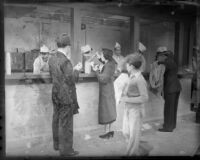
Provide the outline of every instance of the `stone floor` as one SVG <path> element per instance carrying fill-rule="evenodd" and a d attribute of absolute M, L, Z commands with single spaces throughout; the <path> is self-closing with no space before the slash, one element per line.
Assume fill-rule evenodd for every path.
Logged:
<path fill-rule="evenodd" d="M 178 116 L 177 128 L 172 132 L 165 133 L 156 131 L 162 123 L 162 120 L 157 120 L 144 123 L 143 128 L 141 140 L 146 145 L 149 150 L 149 156 L 194 156 L 200 144 L 200 125 L 195 122 L 195 113 L 191 113 L 184 116 Z M 80 152 L 79 157 L 94 157 L 117 156 L 117 157 L 121 156 L 125 156 L 126 143 L 121 131 L 116 131 L 114 137 L 108 140 L 103 140 L 98 137 L 102 132 L 103 127 L 102 129 L 98 129 L 89 131 L 75 132 L 74 135 L 74 148 Z M 35 144 L 32 144 L 26 148 L 18 148 L 14 150 L 8 152 L 7 155 L 20 156 L 28 156 L 53 157 L 57 157 L 59 156 L 58 152 L 53 150 L 53 145 L 51 136 L 49 139 L 46 139 L 46 142 L 42 144 L 35 142 Z"/>

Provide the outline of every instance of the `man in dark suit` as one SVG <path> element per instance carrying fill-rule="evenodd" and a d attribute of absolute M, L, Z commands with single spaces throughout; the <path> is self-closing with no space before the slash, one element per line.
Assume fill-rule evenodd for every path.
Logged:
<path fill-rule="evenodd" d="M 159 129 L 160 132 L 172 132 L 176 127 L 177 112 L 178 104 L 179 97 L 181 89 L 181 85 L 177 75 L 178 69 L 178 68 L 173 58 L 173 53 L 170 51 L 164 51 L 159 54 L 159 60 L 158 64 L 163 64 L 165 65 L 164 82 L 164 98 L 165 102 L 164 107 L 164 121 L 163 128 Z"/>
<path fill-rule="evenodd" d="M 78 113 L 79 106 L 77 100 L 75 81 L 77 81 L 79 76 L 79 71 L 82 66 L 78 64 L 74 69 L 70 60 L 71 56 L 70 46 L 70 40 L 68 34 L 63 34 L 57 38 L 57 42 L 58 50 L 49 60 L 49 64 L 50 74 L 52 78 L 53 84 L 52 92 L 53 110 L 53 120 L 52 124 L 53 136 L 54 149 L 60 151 L 60 155 L 65 157 L 66 156 L 73 156 L 79 153 L 73 149 L 73 115 Z"/>

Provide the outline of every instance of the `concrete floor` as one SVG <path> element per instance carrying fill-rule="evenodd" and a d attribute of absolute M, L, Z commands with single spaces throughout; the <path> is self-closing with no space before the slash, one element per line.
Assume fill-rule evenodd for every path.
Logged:
<path fill-rule="evenodd" d="M 184 116 L 178 116 L 177 128 L 173 132 L 165 133 L 156 131 L 160 126 L 162 124 L 162 120 L 151 121 L 144 123 L 142 135 L 141 139 L 145 144 L 149 150 L 149 156 L 194 156 L 197 149 L 200 144 L 200 125 L 195 122 L 195 113 L 191 113 Z M 89 131 L 75 132 L 74 137 L 74 149 L 80 152 L 79 157 L 84 157 L 91 156 L 89 157 L 108 156 L 124 156 L 126 148 L 126 143 L 121 131 L 116 131 L 114 137 L 108 140 L 103 140 L 98 137 L 101 133 L 102 135 L 103 128 L 98 129 Z M 7 153 L 8 155 L 12 156 L 47 156 L 49 157 L 54 156 L 58 157 L 59 156 L 58 152 L 53 150 L 53 145 L 51 136 L 46 141 L 46 143 L 40 144 L 39 141 L 32 144 L 25 148 L 18 148 Z"/>
<path fill-rule="evenodd" d="M 143 124 L 142 135 L 141 139 L 143 143 L 149 150 L 149 156 L 193 156 L 197 150 L 200 144 L 200 124 L 195 123 L 195 113 L 190 111 L 190 91 L 190 85 L 185 85 L 190 83 L 186 80 L 179 102 L 177 122 L 177 127 L 173 132 L 165 133 L 156 131 L 163 124 L 163 104 L 159 101 L 155 101 L 151 103 L 153 105 L 147 109 L 147 114 Z M 103 133 L 103 126 L 87 130 L 75 130 L 74 135 L 74 149 L 80 152 L 79 157 L 94 156 L 94 157 L 101 156 L 124 156 L 126 148 L 126 143 L 121 131 L 119 130 L 115 130 L 115 134 L 113 138 L 108 140 L 103 140 L 99 138 L 99 135 Z M 46 136 L 38 138 L 33 137 L 31 141 L 26 139 L 24 142 L 20 142 L 20 144 L 27 144 L 22 146 L 14 142 L 11 148 L 7 148 L 6 152 L 7 156 L 27 156 L 35 156 L 50 157 L 59 156 L 58 152 L 53 150 L 52 134 L 49 130 L 49 136 Z"/>

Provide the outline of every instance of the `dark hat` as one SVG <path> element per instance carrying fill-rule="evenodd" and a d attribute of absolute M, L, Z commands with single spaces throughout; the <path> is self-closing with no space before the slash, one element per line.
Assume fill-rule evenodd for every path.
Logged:
<path fill-rule="evenodd" d="M 162 52 L 157 52 L 157 56 L 168 56 L 168 52 L 166 51 Z"/>
<path fill-rule="evenodd" d="M 56 38 L 56 42 L 58 47 L 64 47 L 72 45 L 71 44 L 69 35 L 66 33 L 64 33 L 62 34 Z"/>
<path fill-rule="evenodd" d="M 111 56 L 113 55 L 113 51 L 109 49 L 105 48 L 102 48 L 103 54 L 107 54 Z"/>
<path fill-rule="evenodd" d="M 103 56 L 104 54 L 105 59 L 111 60 L 111 59 L 113 55 L 113 51 L 109 49 L 105 48 L 102 48 Z"/>

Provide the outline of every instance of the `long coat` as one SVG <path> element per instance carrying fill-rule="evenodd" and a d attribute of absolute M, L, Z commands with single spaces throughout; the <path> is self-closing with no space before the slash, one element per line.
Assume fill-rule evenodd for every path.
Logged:
<path fill-rule="evenodd" d="M 114 83 L 113 85 L 116 62 L 113 59 L 105 64 L 101 73 L 97 74 L 97 76 L 99 83 L 99 110 L 98 114 L 99 120 L 99 124 L 107 124 L 111 123 L 116 120 L 116 105 L 114 87 Z"/>
<path fill-rule="evenodd" d="M 170 131 L 174 131 L 172 130 L 176 128 L 177 111 L 178 107 L 178 101 L 181 89 L 181 85 L 177 75 L 178 69 L 178 68 L 175 62 L 171 56 L 167 56 L 169 57 L 163 62 L 158 62 L 158 64 L 163 64 L 165 65 L 164 82 L 164 98 L 165 102 L 164 107 L 164 121 L 163 128 Z"/>
<path fill-rule="evenodd" d="M 181 85 L 177 75 L 178 69 L 178 68 L 175 62 L 172 57 L 168 57 L 164 62 L 158 62 L 158 64 L 163 64 L 165 65 L 164 82 L 164 94 L 174 93 L 176 92 L 180 92 L 181 90 Z"/>
<path fill-rule="evenodd" d="M 77 102 L 77 98 L 76 91 L 75 82 L 78 81 L 79 72 L 75 70 L 73 70 L 73 67 L 70 61 L 63 53 L 59 52 L 58 51 L 55 55 L 50 58 L 49 62 L 50 72 L 52 79 L 53 83 L 52 94 L 52 99 L 53 103 L 57 105 L 62 107 L 56 108 L 57 111 L 65 110 L 65 112 L 70 112 L 72 109 L 74 114 L 78 113 L 79 106 Z"/>
<path fill-rule="evenodd" d="M 61 155 L 66 155 L 71 152 L 73 151 L 73 115 L 77 113 L 78 113 L 79 106 L 77 102 L 77 99 L 75 83 L 78 79 L 79 72 L 73 69 L 72 65 L 70 61 L 63 53 L 59 52 L 58 52 L 50 58 L 49 63 L 50 72 L 52 79 L 53 83 L 52 94 L 53 108 L 54 106 L 53 115 L 52 127 L 53 135 L 53 141 L 54 149 L 57 150 L 59 149 Z"/>

